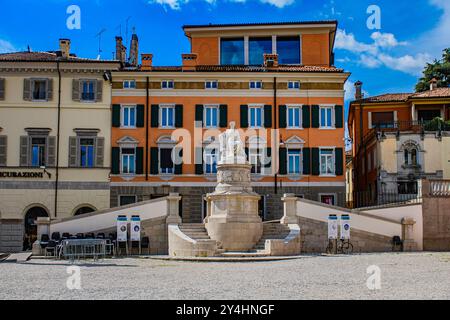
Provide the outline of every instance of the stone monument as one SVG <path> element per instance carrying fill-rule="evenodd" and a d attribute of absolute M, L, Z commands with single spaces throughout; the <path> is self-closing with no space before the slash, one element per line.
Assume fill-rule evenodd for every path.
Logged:
<path fill-rule="evenodd" d="M 207 202 L 207 216 L 205 219 L 205 226 L 211 239 L 216 240 L 224 251 L 244 251 L 251 250 L 260 239 L 262 235 L 263 229 L 262 221 L 258 214 L 258 203 L 260 196 L 252 190 L 251 183 L 251 165 L 247 162 L 243 143 L 238 132 L 235 128 L 235 123 L 231 121 L 229 130 L 219 136 L 220 149 L 217 170 L 217 177 L 218 185 L 213 193 L 207 194 L 206 198 Z"/>

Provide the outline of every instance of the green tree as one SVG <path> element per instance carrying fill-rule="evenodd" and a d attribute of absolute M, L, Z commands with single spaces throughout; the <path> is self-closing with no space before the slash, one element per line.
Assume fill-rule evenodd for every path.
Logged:
<path fill-rule="evenodd" d="M 443 50 L 442 59 L 440 60 L 436 60 L 432 63 L 427 63 L 427 64 L 423 71 L 423 75 L 420 79 L 416 86 L 416 92 L 421 92 L 429 90 L 430 86 L 430 81 L 435 77 L 438 81 L 438 87 L 450 87 L 450 48 L 448 48 Z"/>

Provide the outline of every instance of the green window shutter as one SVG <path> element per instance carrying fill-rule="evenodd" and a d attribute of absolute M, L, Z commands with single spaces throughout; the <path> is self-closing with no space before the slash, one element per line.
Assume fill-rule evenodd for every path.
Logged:
<path fill-rule="evenodd" d="M 142 128 L 144 127 L 145 119 L 145 106 L 140 104 L 136 106 L 137 110 L 137 116 L 136 127 Z"/>
<path fill-rule="evenodd" d="M 305 175 L 309 175 L 311 172 L 311 155 L 310 148 L 303 148 L 303 174 Z"/>
<path fill-rule="evenodd" d="M 343 106 L 340 105 L 336 105 L 335 108 L 335 127 L 338 128 L 343 128 Z"/>
<path fill-rule="evenodd" d="M 159 105 L 151 105 L 151 127 L 154 128 L 158 128 L 159 126 Z"/>
<path fill-rule="evenodd" d="M 21 136 L 20 139 L 20 165 L 21 167 L 25 167 L 29 166 L 30 146 L 30 137 L 28 136 Z"/>
<path fill-rule="evenodd" d="M 249 123 L 248 122 L 248 105 L 241 105 L 240 108 L 240 127 L 243 128 L 248 128 Z"/>
<path fill-rule="evenodd" d="M 303 105 L 302 108 L 302 127 L 305 128 L 310 128 L 310 106 L 308 105 Z"/>
<path fill-rule="evenodd" d="M 337 176 L 341 176 L 344 174 L 343 163 L 343 159 L 344 155 L 343 152 L 343 148 L 336 148 L 335 151 L 335 175 Z"/>
<path fill-rule="evenodd" d="M 175 108 L 175 126 L 176 128 L 180 128 L 183 127 L 183 105 L 176 105 Z"/>
<path fill-rule="evenodd" d="M 182 174 L 183 162 L 182 164 L 183 150 L 180 148 L 175 148 L 175 151 L 177 155 L 178 153 L 181 158 L 181 163 L 175 164 L 175 166 L 174 171 L 175 175 L 180 175 Z"/>
<path fill-rule="evenodd" d="M 7 136 L 0 136 L 0 167 L 8 165 L 7 164 Z"/>
<path fill-rule="evenodd" d="M 53 100 L 53 79 L 47 79 L 47 100 L 49 101 Z"/>
<path fill-rule="evenodd" d="M 95 140 L 95 167 L 97 167 L 102 168 L 104 165 L 104 156 L 105 142 L 105 138 L 103 137 L 97 137 Z"/>
<path fill-rule="evenodd" d="M 287 106 L 285 105 L 279 105 L 279 128 L 286 128 L 287 126 Z"/>
<path fill-rule="evenodd" d="M 56 137 L 54 136 L 48 136 L 47 139 L 47 155 L 46 166 L 49 167 L 56 167 Z"/>
<path fill-rule="evenodd" d="M 80 81 L 77 79 L 73 79 L 72 82 L 72 100 L 75 101 L 79 101 L 81 100 L 80 93 Z"/>
<path fill-rule="evenodd" d="M 143 174 L 143 170 L 144 154 L 144 148 L 142 147 L 137 147 L 136 150 L 136 174 Z"/>
<path fill-rule="evenodd" d="M 31 79 L 24 79 L 23 96 L 23 100 L 26 101 L 31 101 Z"/>
<path fill-rule="evenodd" d="M 111 173 L 114 174 L 120 174 L 120 148 L 118 147 L 112 147 L 111 150 L 112 150 L 111 157 L 111 163 L 112 161 L 111 169 Z"/>
<path fill-rule="evenodd" d="M 312 128 L 318 128 L 320 127 L 319 118 L 319 113 L 320 109 L 318 105 L 313 105 L 312 108 Z"/>
<path fill-rule="evenodd" d="M 203 148 L 198 147 L 196 148 L 195 149 L 195 174 L 200 175 L 201 175 L 204 173 L 203 166 Z"/>
<path fill-rule="evenodd" d="M 220 105 L 219 110 L 219 126 L 222 128 L 226 128 L 228 125 L 228 119 L 227 115 L 228 111 L 228 106 L 226 105 Z"/>
<path fill-rule="evenodd" d="M 0 79 L 0 100 L 4 100 L 5 98 L 5 79 Z"/>
<path fill-rule="evenodd" d="M 69 167 L 77 167 L 79 162 L 78 161 L 78 138 L 76 137 L 69 137 Z"/>
<path fill-rule="evenodd" d="M 287 149 L 285 148 L 279 148 L 279 174 L 284 175 L 288 174 L 287 173 Z"/>
<path fill-rule="evenodd" d="M 96 88 L 95 101 L 98 102 L 102 102 L 103 96 L 103 80 L 97 80 L 96 83 Z"/>
<path fill-rule="evenodd" d="M 150 159 L 151 165 L 150 172 L 152 175 L 156 175 L 159 174 L 159 151 L 158 147 L 152 147 L 150 151 Z"/>
<path fill-rule="evenodd" d="M 311 153 L 312 153 L 311 158 L 312 169 L 311 171 L 312 175 L 316 176 L 320 175 L 320 152 L 319 148 L 312 148 Z"/>
<path fill-rule="evenodd" d="M 118 104 L 114 104 L 112 107 L 112 126 L 115 127 L 120 127 L 121 123 L 121 106 Z"/>
<path fill-rule="evenodd" d="M 264 167 L 267 168 L 271 168 L 272 162 L 272 149 L 269 147 L 267 147 L 266 150 L 266 158 L 264 163 Z"/>
<path fill-rule="evenodd" d="M 203 111 L 204 113 L 203 105 L 201 104 L 197 104 L 195 107 L 195 121 L 200 122 L 201 122 L 201 126 L 203 127 Z"/>
<path fill-rule="evenodd" d="M 264 127 L 267 128 L 271 128 L 272 126 L 272 106 L 270 105 L 265 105 L 264 108 Z"/>

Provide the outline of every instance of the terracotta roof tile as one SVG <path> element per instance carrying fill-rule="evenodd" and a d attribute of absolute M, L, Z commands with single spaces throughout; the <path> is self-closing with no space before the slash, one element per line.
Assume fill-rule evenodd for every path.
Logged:
<path fill-rule="evenodd" d="M 411 99 L 439 98 L 450 98 L 450 88 L 437 88 L 437 89 L 425 91 L 426 92 L 412 93 L 400 93 L 386 94 L 375 96 L 353 101 L 352 103 L 374 103 L 397 102 L 405 102 Z"/>
<path fill-rule="evenodd" d="M 443 87 L 441 88 L 437 88 L 433 90 L 430 90 L 423 92 L 412 94 L 410 98 L 412 99 L 419 98 L 431 98 L 446 97 L 450 97 L 450 88 L 447 88 Z"/>
<path fill-rule="evenodd" d="M 315 21 L 299 21 L 277 22 L 269 22 L 247 23 L 240 23 L 218 24 L 214 24 L 192 25 L 184 25 L 182 29 L 199 28 L 210 28 L 231 27 L 235 27 L 258 26 L 266 26 L 289 25 L 293 25 L 316 24 L 337 24 L 337 20 L 319 20 Z"/>
<path fill-rule="evenodd" d="M 341 73 L 345 70 L 332 67 L 313 66 L 291 65 L 281 65 L 277 68 L 268 68 L 261 66 L 232 65 L 231 65 L 198 65 L 195 71 L 200 72 L 330 72 Z M 166 72 L 177 71 L 182 72 L 182 66 L 154 66 L 151 71 L 158 72 Z"/>
<path fill-rule="evenodd" d="M 30 52 L 27 51 L 23 52 L 17 52 L 0 54 L 0 61 L 5 62 L 52 62 L 56 61 L 61 58 L 60 54 L 56 51 L 42 52 Z M 74 56 L 70 56 L 68 59 L 64 59 L 64 61 L 75 62 L 118 62 L 113 60 L 101 60 L 82 58 Z"/>

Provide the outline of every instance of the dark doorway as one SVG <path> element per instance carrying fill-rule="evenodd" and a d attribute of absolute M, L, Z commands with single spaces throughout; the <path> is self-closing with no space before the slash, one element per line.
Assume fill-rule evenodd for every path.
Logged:
<path fill-rule="evenodd" d="M 32 244 L 37 240 L 37 228 L 36 221 L 38 217 L 48 217 L 47 211 L 41 207 L 33 207 L 27 211 L 24 222 L 25 230 L 24 240 L 23 247 L 24 250 L 28 250 L 32 248 Z"/>
<path fill-rule="evenodd" d="M 96 211 L 93 208 L 89 207 L 83 207 L 79 208 L 75 213 L 74 216 L 77 216 L 93 212 Z"/>
<path fill-rule="evenodd" d="M 266 221 L 265 203 L 266 196 L 261 196 L 260 200 L 258 202 L 258 213 L 262 220 L 262 221 Z"/>
<path fill-rule="evenodd" d="M 441 112 L 438 108 L 436 111 L 436 109 L 434 110 L 418 110 L 418 120 L 423 121 L 430 121 L 436 118 L 437 117 L 441 117 Z"/>

